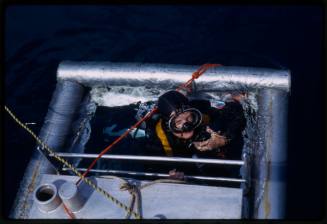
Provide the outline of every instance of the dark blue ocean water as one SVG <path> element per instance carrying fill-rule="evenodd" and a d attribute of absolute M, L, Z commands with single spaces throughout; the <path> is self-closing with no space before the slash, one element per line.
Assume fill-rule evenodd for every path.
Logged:
<path fill-rule="evenodd" d="M 325 181 L 324 176 L 323 114 L 324 102 L 322 89 L 323 81 L 322 70 L 323 12 L 320 6 L 248 6 L 226 5 L 186 6 L 180 5 L 168 6 L 55 6 L 47 5 L 13 6 L 6 7 L 5 16 L 5 75 L 4 79 L 5 103 L 25 122 L 37 122 L 36 126 L 31 126 L 36 133 L 40 130 L 56 83 L 56 69 L 61 60 L 74 60 L 184 64 L 200 65 L 209 62 L 237 66 L 253 66 L 291 69 L 292 76 L 292 86 L 289 104 L 288 137 L 288 164 L 287 217 L 291 219 L 320 219 L 323 214 Z M 5 144 L 3 160 L 4 169 L 2 195 L 4 215 L 8 214 L 24 171 L 36 144 L 30 136 L 5 115 L 5 131 L 4 136 Z"/>

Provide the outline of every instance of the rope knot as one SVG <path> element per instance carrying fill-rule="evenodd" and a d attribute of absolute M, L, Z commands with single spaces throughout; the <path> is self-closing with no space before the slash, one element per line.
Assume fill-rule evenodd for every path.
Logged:
<path fill-rule="evenodd" d="M 121 183 L 120 190 L 123 191 L 127 191 L 131 194 L 133 194 L 137 193 L 137 186 L 133 184 L 127 182 L 122 184 Z"/>

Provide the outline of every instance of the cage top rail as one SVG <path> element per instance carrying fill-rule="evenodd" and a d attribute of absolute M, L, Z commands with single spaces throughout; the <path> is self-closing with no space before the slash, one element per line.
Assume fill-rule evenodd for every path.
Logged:
<path fill-rule="evenodd" d="M 175 157 L 171 157 L 149 156 L 145 156 L 123 155 L 111 155 L 106 154 L 101 157 L 101 159 L 105 159 L 136 160 L 146 161 L 175 162 L 196 163 L 212 164 L 229 165 L 236 165 L 240 166 L 244 165 L 244 161 L 240 160 L 236 160 L 214 159 L 193 158 Z M 57 155 L 62 157 L 71 158 L 97 158 L 98 154 L 76 153 L 70 153 L 58 152 Z M 52 157 L 55 155 L 51 154 L 48 156 Z"/>
<path fill-rule="evenodd" d="M 172 88 L 172 85 L 177 85 L 182 83 L 189 79 L 192 73 L 198 69 L 198 66 L 184 65 L 160 64 L 136 63 L 122 63 L 100 62 L 85 62 L 63 61 L 59 66 L 57 72 L 57 79 L 74 81 L 89 87 L 106 85 L 117 86 L 146 86 L 160 88 Z M 289 92 L 291 86 L 290 71 L 286 70 L 262 68 L 246 67 L 223 66 L 209 69 L 206 74 L 196 81 L 198 89 L 207 91 L 248 89 L 267 88 L 279 89 Z"/>

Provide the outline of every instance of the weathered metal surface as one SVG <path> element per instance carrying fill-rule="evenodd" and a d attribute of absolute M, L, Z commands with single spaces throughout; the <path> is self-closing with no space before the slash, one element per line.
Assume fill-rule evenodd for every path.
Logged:
<path fill-rule="evenodd" d="M 287 109 L 288 95 L 284 91 L 267 89 L 265 90 L 261 90 L 259 96 L 259 114 L 258 119 L 259 145 L 255 155 L 255 174 L 254 179 L 256 183 L 255 187 L 256 189 L 255 195 L 254 214 L 253 214 L 255 218 L 274 219 L 284 217 L 285 213 L 286 168 L 287 154 Z"/>
<path fill-rule="evenodd" d="M 51 100 L 47 114 L 44 120 L 44 123 L 40 131 L 39 138 L 52 149 L 55 151 L 59 151 L 63 147 L 67 140 L 68 135 L 71 133 L 72 125 L 76 115 L 76 112 L 81 103 L 84 91 L 84 87 L 78 83 L 73 81 L 65 81 L 61 82 L 58 82 L 54 93 Z M 55 171 L 54 167 L 60 167 L 60 163 L 54 159 L 49 157 L 45 153 L 45 156 L 49 159 L 53 166 L 49 164 L 41 167 L 42 173 L 54 173 Z"/>
<path fill-rule="evenodd" d="M 40 131 L 39 137 L 43 141 L 55 151 L 61 149 L 65 142 L 71 130 L 70 129 L 74 118 L 75 112 L 81 102 L 82 96 L 85 88 L 76 82 L 65 81 L 63 82 L 58 82 L 50 103 L 48 112 L 43 125 Z M 40 153 L 41 151 L 40 146 L 36 146 L 37 150 L 35 150 L 25 172 L 16 197 L 10 217 L 17 218 L 25 218 L 29 211 L 32 198 L 30 192 L 34 191 L 36 185 L 39 181 L 39 177 L 40 173 L 56 173 L 56 166 L 61 166 L 62 164 L 44 154 Z"/>
<path fill-rule="evenodd" d="M 241 212 L 242 190 L 237 188 L 215 187 L 168 183 L 157 183 L 141 190 L 141 213 L 145 219 L 164 218 L 162 219 L 237 219 L 241 218 Z M 79 219 L 124 219 L 127 212 L 117 206 L 97 192 L 92 190 L 88 185 L 81 184 L 80 191 L 87 200 L 83 207 L 78 211 L 73 214 Z M 132 196 L 126 191 L 121 191 L 120 188 L 122 181 L 116 179 L 94 178 L 92 181 L 105 190 L 109 192 L 115 197 L 126 205 L 129 205 Z M 48 213 L 41 211 L 34 202 L 28 218 L 35 219 L 69 219 L 68 214 L 65 213 L 62 205 L 52 212 Z M 55 184 L 58 188 L 67 181 L 71 181 L 75 182 L 78 178 L 70 176 L 42 175 L 40 184 L 51 183 Z M 138 186 L 148 182 L 145 181 L 132 181 L 132 183 Z"/>
<path fill-rule="evenodd" d="M 174 85 L 183 83 L 190 79 L 193 72 L 197 70 L 199 66 L 161 64 L 120 63 L 100 62 L 83 62 L 63 61 L 59 66 L 57 73 L 58 80 L 73 80 L 88 86 L 95 87 L 93 86 L 108 84 L 111 86 L 119 86 L 123 85 L 135 87 L 136 86 L 146 86 L 150 88 L 157 88 L 170 89 Z M 289 71 L 263 68 L 237 67 L 225 66 L 208 69 L 204 75 L 196 81 L 198 90 L 220 90 L 243 89 L 272 88 L 281 89 L 287 91 L 290 89 L 290 80 Z"/>
<path fill-rule="evenodd" d="M 40 163 L 41 165 L 43 161 L 49 163 L 43 159 L 41 154 L 37 152 L 35 152 L 32 157 L 26 169 L 24 177 L 28 177 L 30 178 L 25 178 L 21 181 L 20 186 L 18 190 L 17 195 L 13 204 L 12 208 L 13 208 L 11 213 L 10 216 L 11 217 L 19 219 L 24 219 L 27 217 L 33 200 L 32 193 L 35 189 L 35 186 L 39 183 L 40 167 Z"/>

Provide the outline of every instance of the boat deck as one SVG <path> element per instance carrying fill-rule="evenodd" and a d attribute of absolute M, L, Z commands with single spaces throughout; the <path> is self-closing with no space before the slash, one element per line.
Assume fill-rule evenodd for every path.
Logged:
<path fill-rule="evenodd" d="M 242 189 L 238 188 L 216 187 L 185 184 L 173 183 L 157 183 L 141 190 L 140 200 L 141 214 L 145 219 L 240 219 L 242 208 Z M 79 190 L 82 195 L 86 199 L 81 209 L 73 214 L 79 219 L 120 219 L 125 218 L 127 212 L 110 201 L 101 194 L 95 191 L 83 182 L 79 186 Z M 131 195 L 126 191 L 121 191 L 119 186 L 123 183 L 120 179 L 98 178 L 90 178 L 97 186 L 101 187 L 127 206 L 129 206 L 131 199 Z M 54 211 L 46 212 L 40 210 L 37 203 L 34 200 L 29 214 L 29 218 L 34 219 L 65 219 L 69 218 L 65 211 L 62 202 Z M 71 176 L 42 174 L 39 185 L 52 183 L 59 189 L 62 184 L 68 181 L 76 182 L 78 177 Z M 145 181 L 132 180 L 134 185 L 139 186 L 149 182 Z"/>

